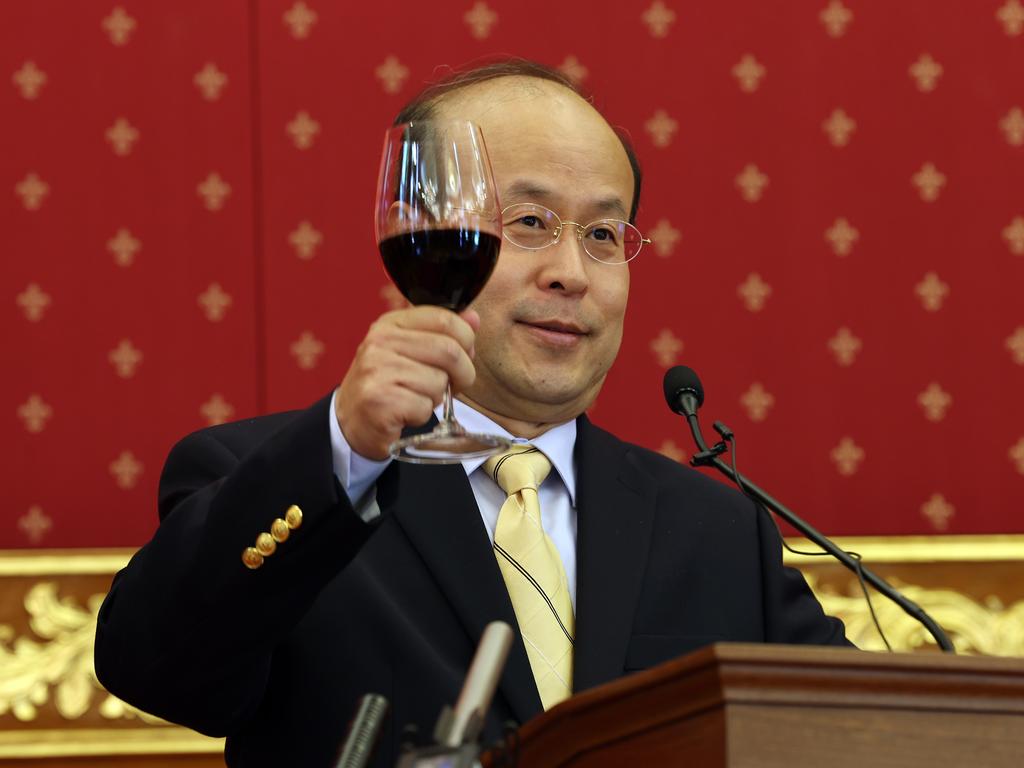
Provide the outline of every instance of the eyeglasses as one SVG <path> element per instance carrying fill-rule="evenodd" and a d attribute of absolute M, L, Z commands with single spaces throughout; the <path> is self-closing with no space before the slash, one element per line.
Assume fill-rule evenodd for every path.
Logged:
<path fill-rule="evenodd" d="M 533 203 L 524 203 L 507 206 L 502 212 L 502 236 L 517 247 L 529 250 L 540 250 L 558 242 L 565 226 L 570 225 L 576 228 L 576 235 L 588 255 L 596 261 L 609 264 L 624 264 L 636 257 L 644 244 L 650 244 L 651 240 L 644 238 L 637 228 L 625 221 L 614 219 L 603 219 L 584 225 L 570 221 L 562 221 L 558 215 L 549 209 Z"/>

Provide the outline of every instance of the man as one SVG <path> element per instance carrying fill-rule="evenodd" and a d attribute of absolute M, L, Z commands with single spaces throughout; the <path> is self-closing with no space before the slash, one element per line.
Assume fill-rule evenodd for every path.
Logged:
<path fill-rule="evenodd" d="M 472 307 L 460 316 L 438 307 L 417 307 L 386 313 L 371 326 L 336 392 L 305 411 L 270 416 L 196 432 L 171 450 L 160 485 L 161 528 L 117 578 L 101 612 L 97 636 L 96 671 L 109 690 L 146 710 L 212 735 L 227 735 L 230 765 L 327 765 L 361 694 L 377 691 L 392 704 L 376 764 L 392 765 L 405 724 L 429 733 L 442 706 L 454 701 L 484 625 L 499 618 L 518 630 L 484 735 L 494 739 L 508 720 L 524 722 L 566 696 L 719 640 L 845 644 L 842 625 L 824 616 L 799 573 L 781 567 L 779 538 L 771 520 L 740 494 L 652 452 L 627 444 L 592 425 L 583 413 L 597 395 L 620 346 L 631 267 L 592 259 L 582 229 L 567 223 L 545 249 L 529 250 L 505 242 L 494 274 Z M 474 72 L 422 98 L 401 116 L 473 119 L 487 138 L 501 205 L 535 203 L 570 223 L 635 217 L 640 176 L 626 145 L 594 108 L 554 73 L 515 62 Z M 501 489 L 493 462 L 437 467 L 386 462 L 388 443 L 429 421 L 448 381 L 459 394 L 458 418 L 469 428 L 528 440 L 544 464 L 535 488 Z M 524 613 L 522 585 L 502 536 L 508 509 L 528 512 L 540 505 L 543 533 L 534 528 L 551 575 L 539 621 L 558 629 L 538 639 Z M 518 222 L 532 229 L 545 223 L 537 215 Z"/>

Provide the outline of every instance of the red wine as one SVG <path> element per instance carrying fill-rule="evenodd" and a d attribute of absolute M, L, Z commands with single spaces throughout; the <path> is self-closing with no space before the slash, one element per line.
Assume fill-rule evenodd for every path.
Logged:
<path fill-rule="evenodd" d="M 438 305 L 460 312 L 476 297 L 489 278 L 496 262 L 500 245 L 500 238 L 492 234 L 469 229 L 437 229 L 412 231 L 383 239 L 379 246 L 386 270 L 402 294 L 414 305 Z"/>

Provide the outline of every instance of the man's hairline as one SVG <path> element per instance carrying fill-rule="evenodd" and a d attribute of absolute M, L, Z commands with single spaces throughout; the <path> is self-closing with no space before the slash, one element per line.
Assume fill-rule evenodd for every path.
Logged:
<path fill-rule="evenodd" d="M 432 110 L 438 105 L 449 100 L 456 100 L 467 97 L 472 90 L 504 81 L 520 81 L 520 86 L 523 90 L 532 85 L 535 93 L 541 93 L 546 84 L 552 86 L 571 95 L 586 104 L 614 130 L 614 128 L 593 104 L 591 99 L 587 98 L 564 83 L 539 76 L 521 73 L 511 73 L 474 81 L 467 82 L 449 90 L 443 91 L 428 99 L 423 105 Z"/>

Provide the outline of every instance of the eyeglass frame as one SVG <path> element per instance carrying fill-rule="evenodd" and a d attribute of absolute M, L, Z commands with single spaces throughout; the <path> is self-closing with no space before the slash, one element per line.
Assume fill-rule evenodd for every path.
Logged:
<path fill-rule="evenodd" d="M 585 225 L 569 220 L 564 220 L 553 210 L 537 203 L 527 202 L 510 204 L 501 210 L 502 224 L 502 236 L 517 248 L 534 251 L 539 251 L 558 243 L 565 225 L 570 224 L 576 227 L 577 238 L 587 256 L 598 263 L 615 266 L 624 265 L 635 259 L 642 249 L 643 245 L 652 243 L 651 239 L 644 237 L 643 233 L 633 224 L 625 220 L 609 218 L 597 219 Z M 603 261 L 592 255 L 583 242 L 583 233 L 592 226 L 603 222 L 614 222 L 621 223 L 635 230 L 640 237 L 640 246 L 634 254 L 620 262 Z M 554 216 L 558 223 L 555 233 L 549 242 L 544 245 L 533 247 L 521 245 L 510 238 L 505 230 L 504 217 L 507 211 L 518 206 L 531 206 L 545 210 Z"/>

